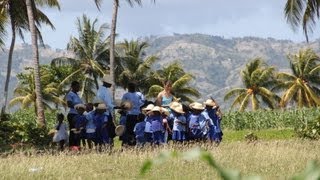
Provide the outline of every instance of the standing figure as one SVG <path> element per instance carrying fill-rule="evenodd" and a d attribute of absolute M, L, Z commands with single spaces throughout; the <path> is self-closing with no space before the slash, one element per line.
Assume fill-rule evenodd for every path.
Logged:
<path fill-rule="evenodd" d="M 172 140 L 175 142 L 182 142 L 186 140 L 185 134 L 186 130 L 186 119 L 184 115 L 183 115 L 184 113 L 183 108 L 181 104 L 179 104 L 173 103 L 175 104 L 171 104 L 170 107 L 172 115 L 173 121 L 173 129 Z"/>
<path fill-rule="evenodd" d="M 171 81 L 167 81 L 163 83 L 164 89 L 164 90 L 160 92 L 157 96 L 156 103 L 155 103 L 157 106 L 166 107 L 168 108 L 170 105 L 170 104 L 174 99 L 174 97 L 172 93 L 172 85 Z"/>
<path fill-rule="evenodd" d="M 53 138 L 53 142 L 58 143 L 59 145 L 59 150 L 62 151 L 64 150 L 64 146 L 65 144 L 68 140 L 67 126 L 66 123 L 62 122 L 64 121 L 64 115 L 62 113 L 58 113 L 60 114 L 57 114 L 57 124 L 55 128 L 55 133 Z"/>
<path fill-rule="evenodd" d="M 135 135 L 133 131 L 133 130 L 135 126 L 138 121 L 138 115 L 141 113 L 140 108 L 143 104 L 144 106 L 145 100 L 144 96 L 141 92 L 137 92 L 136 89 L 136 85 L 133 83 L 129 83 L 128 86 L 128 92 L 123 95 L 122 99 L 122 103 L 128 101 L 126 102 L 130 102 L 132 104 L 132 108 L 127 112 L 126 124 L 125 125 L 126 129 L 123 137 L 123 143 L 131 146 L 134 145 L 135 145 Z"/>
<path fill-rule="evenodd" d="M 77 81 L 73 81 L 71 84 L 71 88 L 66 97 L 67 104 L 69 108 L 69 112 L 68 113 L 67 118 L 69 125 L 69 147 L 74 146 L 75 146 L 74 131 L 72 131 L 70 130 L 75 128 L 74 116 L 75 116 L 78 114 L 74 107 L 75 105 L 83 103 L 81 99 L 77 93 L 79 92 L 80 88 L 80 83 Z"/>
<path fill-rule="evenodd" d="M 189 125 L 189 132 L 188 136 L 189 140 L 197 140 L 195 141 L 205 140 L 206 137 L 208 132 L 207 123 L 207 119 L 202 113 L 205 108 L 204 107 L 201 103 L 196 102 L 189 104 L 191 111 L 191 113 L 188 119 Z"/>
<path fill-rule="evenodd" d="M 216 102 L 212 99 L 209 99 L 204 102 L 205 107 L 205 111 L 209 117 L 210 119 L 209 124 L 209 130 L 208 137 L 211 142 L 216 142 L 214 143 L 218 144 L 221 142 L 223 134 L 221 128 L 220 123 L 221 125 L 221 119 L 222 115 L 219 107 Z"/>
<path fill-rule="evenodd" d="M 104 146 L 109 143 L 109 139 L 107 129 L 107 123 L 109 119 L 108 115 L 105 114 L 107 107 L 106 105 L 101 103 L 96 108 L 95 114 L 94 117 L 94 123 L 96 128 L 95 133 L 96 131 L 95 145 L 96 145 L 98 150 L 101 150 L 103 146 Z"/>
<path fill-rule="evenodd" d="M 164 133 L 163 120 L 161 114 L 161 110 L 159 106 L 156 106 L 150 111 L 151 127 L 153 135 L 153 144 L 159 145 L 164 143 Z"/>

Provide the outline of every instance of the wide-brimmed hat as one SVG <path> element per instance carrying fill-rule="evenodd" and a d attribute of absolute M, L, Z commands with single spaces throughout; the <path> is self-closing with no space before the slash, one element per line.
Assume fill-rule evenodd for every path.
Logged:
<path fill-rule="evenodd" d="M 179 105 L 169 107 L 173 110 L 173 111 L 180 114 L 184 114 L 186 112 L 183 111 L 183 107 L 180 103 Z"/>
<path fill-rule="evenodd" d="M 131 101 L 122 101 L 120 104 L 121 109 L 124 109 L 128 111 L 132 109 L 133 105 Z"/>
<path fill-rule="evenodd" d="M 98 104 L 99 105 L 95 108 L 98 110 L 107 110 L 107 108 L 106 104 L 102 103 Z"/>
<path fill-rule="evenodd" d="M 183 106 L 178 102 L 174 101 L 172 102 L 171 102 L 169 106 L 171 110 L 172 109 L 176 107 L 181 106 Z"/>
<path fill-rule="evenodd" d="M 102 83 L 103 82 L 107 83 L 112 84 L 111 76 L 109 75 L 104 75 L 102 79 Z"/>
<path fill-rule="evenodd" d="M 81 109 L 85 110 L 86 108 L 87 107 L 83 104 L 76 104 L 74 107 L 76 110 Z"/>
<path fill-rule="evenodd" d="M 167 116 L 171 115 L 170 114 L 169 110 L 166 108 L 162 107 L 161 109 L 161 113 L 166 115 Z"/>
<path fill-rule="evenodd" d="M 148 104 L 146 108 L 143 108 L 143 111 L 151 111 L 154 107 L 154 105 L 153 104 L 149 104 L 149 106 Z"/>
<path fill-rule="evenodd" d="M 211 106 L 213 107 L 216 106 L 216 102 L 212 99 L 207 99 L 204 103 L 204 105 Z"/>
<path fill-rule="evenodd" d="M 118 136 L 122 136 L 125 130 L 125 126 L 123 125 L 118 125 L 115 129 L 115 134 Z"/>
<path fill-rule="evenodd" d="M 195 110 L 204 110 L 205 108 L 203 105 L 203 104 L 196 102 L 192 103 L 188 106 L 192 109 Z"/>
<path fill-rule="evenodd" d="M 154 112 L 161 112 L 161 108 L 158 106 L 154 106 L 151 111 Z"/>

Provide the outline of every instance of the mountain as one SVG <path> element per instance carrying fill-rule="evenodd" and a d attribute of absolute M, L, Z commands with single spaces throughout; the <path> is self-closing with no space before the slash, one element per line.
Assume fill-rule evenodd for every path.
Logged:
<path fill-rule="evenodd" d="M 249 60 L 258 57 L 262 57 L 270 65 L 274 66 L 280 71 L 288 71 L 289 65 L 286 56 L 290 53 L 297 53 L 299 49 L 309 47 L 320 53 L 320 39 L 308 44 L 304 43 L 297 43 L 287 40 L 278 40 L 271 38 L 266 39 L 254 37 L 249 37 L 226 39 L 219 36 L 213 36 L 201 34 L 173 34 L 175 35 L 159 37 L 153 36 L 142 38 L 151 44 L 145 53 L 157 55 L 159 59 L 154 68 L 158 68 L 166 65 L 174 61 L 179 61 L 183 66 L 186 72 L 190 72 L 195 76 L 195 80 L 192 85 L 198 88 L 202 95 L 201 99 L 197 100 L 200 102 L 211 96 L 217 100 L 223 107 L 228 107 L 228 102 L 224 103 L 223 100 L 224 94 L 233 87 L 238 87 L 242 85 L 239 75 L 241 70 Z M 12 80 L 10 85 L 11 93 L 17 82 L 15 76 L 18 73 L 24 70 L 24 67 L 32 65 L 32 60 L 31 45 L 25 44 L 16 46 L 13 58 Z M 70 56 L 71 54 L 65 50 L 57 49 L 53 49 L 48 46 L 44 48 L 40 48 L 40 63 L 45 64 L 49 63 L 51 59 L 61 56 Z M 0 67 L 0 83 L 4 85 L 6 72 L 7 52 L 9 51 L 6 49 L 0 54 L 0 58 L 4 65 Z M 3 86 L 1 86 L 0 93 L 3 94 Z"/>

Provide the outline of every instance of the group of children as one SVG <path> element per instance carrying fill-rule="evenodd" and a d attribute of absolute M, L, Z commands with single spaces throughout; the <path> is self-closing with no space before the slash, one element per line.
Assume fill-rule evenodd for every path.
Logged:
<path fill-rule="evenodd" d="M 208 99 L 203 104 L 197 102 L 191 103 L 188 107 L 178 102 L 172 102 L 169 106 L 160 107 L 153 104 L 148 104 L 141 108 L 141 114 L 137 118 L 137 122 L 134 127 L 133 131 L 135 136 L 134 140 L 131 144 L 141 147 L 146 144 L 157 145 L 165 144 L 172 140 L 173 142 L 196 141 L 209 141 L 217 143 L 221 142 L 223 134 L 220 127 L 221 119 L 221 113 L 218 105 L 212 99 Z M 125 139 L 125 134 L 127 121 L 126 114 L 126 109 L 120 109 L 121 114 L 119 126 L 115 127 L 111 114 L 106 113 L 107 108 L 105 104 L 102 103 L 98 104 L 78 104 L 74 107 L 78 114 L 69 120 L 69 133 L 66 125 L 63 121 L 64 117 L 63 114 L 58 114 L 57 118 L 58 122 L 56 126 L 56 132 L 52 140 L 58 143 L 61 150 L 63 150 L 65 143 L 69 140 L 69 148 L 87 147 L 91 149 L 94 145 L 100 149 L 104 146 L 113 144 L 113 139 L 116 135 L 120 136 L 120 140 Z"/>
<path fill-rule="evenodd" d="M 174 142 L 195 141 L 210 141 L 218 144 L 221 142 L 223 133 L 222 133 L 220 125 L 221 121 L 221 112 L 214 100 L 209 99 L 202 104 L 197 102 L 191 103 L 188 107 L 178 102 L 172 102 L 168 107 L 161 107 L 150 104 L 146 107 L 142 109 L 144 116 L 139 116 L 139 122 L 135 125 L 134 130 L 137 146 L 142 146 L 147 143 L 159 145 L 160 144 L 166 144 L 170 139 Z"/>

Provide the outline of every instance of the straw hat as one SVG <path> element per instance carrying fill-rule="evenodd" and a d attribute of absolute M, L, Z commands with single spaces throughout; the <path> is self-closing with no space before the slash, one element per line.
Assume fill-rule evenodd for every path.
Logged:
<path fill-rule="evenodd" d="M 122 101 L 120 105 L 121 108 L 129 111 L 130 110 L 132 109 L 133 105 L 131 101 Z"/>
<path fill-rule="evenodd" d="M 154 106 L 151 111 L 154 112 L 161 112 L 161 108 L 158 106 Z"/>
<path fill-rule="evenodd" d="M 181 104 L 178 104 L 180 105 L 170 107 L 171 109 L 177 113 L 182 114 L 184 114 L 183 108 Z"/>
<path fill-rule="evenodd" d="M 109 75 L 104 75 L 102 79 L 102 83 L 103 82 L 107 83 L 112 84 L 111 76 Z"/>
<path fill-rule="evenodd" d="M 196 110 L 204 110 L 205 108 L 201 103 L 195 102 L 193 104 L 192 102 L 189 106 L 191 109 Z"/>
<path fill-rule="evenodd" d="M 83 104 L 76 104 L 74 107 L 76 110 L 81 109 L 85 110 L 86 108 L 87 107 Z"/>
<path fill-rule="evenodd" d="M 107 108 L 107 106 L 103 103 L 102 103 L 98 104 L 99 105 L 95 108 L 98 110 L 106 110 Z"/>
<path fill-rule="evenodd" d="M 151 111 L 154 107 L 154 105 L 153 104 L 149 104 L 146 108 L 143 109 L 143 111 Z"/>
<path fill-rule="evenodd" d="M 178 102 L 174 101 L 172 102 L 171 102 L 169 107 L 171 108 L 169 109 L 172 109 L 179 106 L 183 106 Z"/>
<path fill-rule="evenodd" d="M 115 134 L 118 136 L 122 136 L 125 130 L 125 126 L 121 125 L 118 125 L 115 129 Z"/>
<path fill-rule="evenodd" d="M 213 107 L 217 105 L 216 104 L 215 101 L 211 99 L 207 99 L 204 103 L 204 105 L 211 106 Z"/>
<path fill-rule="evenodd" d="M 166 108 L 161 108 L 161 113 L 166 115 L 167 116 L 171 115 L 170 114 L 169 110 Z"/>
<path fill-rule="evenodd" d="M 91 103 L 96 104 L 104 103 L 104 101 L 97 97 L 93 100 L 93 102 Z"/>

